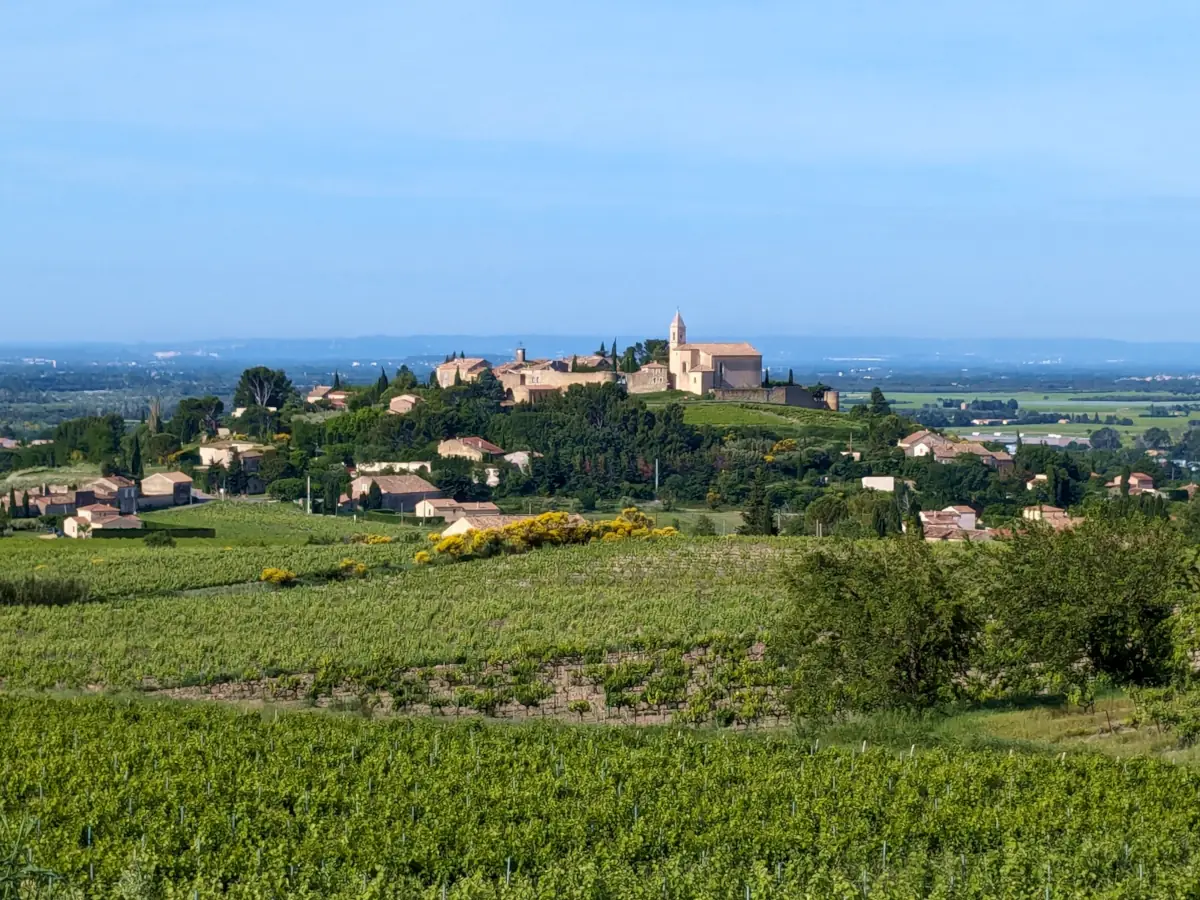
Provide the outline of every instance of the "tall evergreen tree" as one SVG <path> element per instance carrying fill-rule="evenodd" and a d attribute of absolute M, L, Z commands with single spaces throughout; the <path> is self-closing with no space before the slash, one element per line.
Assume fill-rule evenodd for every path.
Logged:
<path fill-rule="evenodd" d="M 794 385 L 794 377 L 793 370 L 789 368 L 788 373 L 788 385 Z"/>
<path fill-rule="evenodd" d="M 9 503 L 8 508 L 12 517 L 16 518 L 18 513 L 18 509 L 15 491 L 15 487 L 10 486 L 9 499 Z"/>
<path fill-rule="evenodd" d="M 385 371 L 381 370 L 377 384 L 377 388 L 380 394 L 388 389 L 389 383 Z"/>
<path fill-rule="evenodd" d="M 601 357 L 607 357 L 607 351 L 605 343 L 604 344 L 603 340 L 596 354 Z"/>
<path fill-rule="evenodd" d="M 377 482 L 372 481 L 367 493 L 367 501 L 365 505 L 365 509 L 376 510 L 381 509 L 383 504 L 382 492 Z"/>
<path fill-rule="evenodd" d="M 738 534 L 753 535 L 772 535 L 776 533 L 774 518 L 767 495 L 764 470 L 759 468 L 755 474 L 746 506 L 742 513 L 743 523 L 738 530 Z"/>
<path fill-rule="evenodd" d="M 22 505 L 22 518 L 29 518 L 31 514 L 31 510 L 30 497 L 27 489 L 23 494 Z"/>
<path fill-rule="evenodd" d="M 130 460 L 130 473 L 133 478 L 140 481 L 144 476 L 144 469 L 139 436 L 135 434 L 131 440 L 132 444 Z"/>
<path fill-rule="evenodd" d="M 332 387 L 333 390 L 340 390 L 341 388 L 340 374 L 335 370 Z"/>

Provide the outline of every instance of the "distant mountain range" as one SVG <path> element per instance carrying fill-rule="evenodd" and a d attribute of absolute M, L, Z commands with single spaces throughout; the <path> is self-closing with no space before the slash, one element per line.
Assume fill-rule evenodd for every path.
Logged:
<path fill-rule="evenodd" d="M 1172 371 L 1181 375 L 1200 370 L 1200 343 L 1166 342 L 1129 342 L 1105 339 L 968 337 L 953 339 L 841 336 L 770 336 L 748 337 L 764 355 L 764 363 L 774 368 L 791 366 L 808 371 L 842 371 L 878 368 L 895 371 L 1013 370 L 1102 371 L 1116 375 Z M 0 343 L 0 362 L 14 363 L 27 359 L 52 359 L 61 364 L 119 364 L 158 365 L 184 368 L 248 364 L 323 364 L 348 369 L 358 366 L 439 363 L 447 354 L 461 352 L 498 361 L 510 359 L 518 346 L 525 346 L 530 356 L 567 356 L 592 352 L 610 337 L 525 335 L 420 335 L 322 339 L 267 339 L 118 343 Z M 617 337 L 621 347 L 645 337 Z M 725 339 L 748 339 L 740 334 Z"/>

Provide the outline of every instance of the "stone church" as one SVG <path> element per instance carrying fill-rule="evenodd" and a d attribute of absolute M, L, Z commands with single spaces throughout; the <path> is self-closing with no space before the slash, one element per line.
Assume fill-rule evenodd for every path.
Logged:
<path fill-rule="evenodd" d="M 671 388 L 697 395 L 704 395 L 714 390 L 759 389 L 762 383 L 763 371 L 762 353 L 748 343 L 688 342 L 685 322 L 677 310 L 669 330 L 669 379 Z"/>

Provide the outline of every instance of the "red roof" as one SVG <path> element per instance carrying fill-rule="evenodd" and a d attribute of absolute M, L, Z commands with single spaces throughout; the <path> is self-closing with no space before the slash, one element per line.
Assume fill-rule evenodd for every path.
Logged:
<path fill-rule="evenodd" d="M 465 437 L 458 439 L 465 445 L 489 454 L 503 454 L 503 449 L 492 443 L 480 437 Z"/>

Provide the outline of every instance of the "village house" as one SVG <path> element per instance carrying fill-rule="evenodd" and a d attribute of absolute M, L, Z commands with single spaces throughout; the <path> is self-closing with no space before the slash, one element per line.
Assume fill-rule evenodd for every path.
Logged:
<path fill-rule="evenodd" d="M 358 463 L 355 468 L 357 474 L 398 474 L 403 473 L 416 474 L 422 471 L 431 472 L 432 468 L 431 461 L 377 461 Z"/>
<path fill-rule="evenodd" d="M 329 392 L 333 390 L 332 386 L 328 385 L 317 385 L 306 395 L 306 403 L 313 404 L 319 402 L 325 398 Z"/>
<path fill-rule="evenodd" d="M 1132 496 L 1155 492 L 1155 487 L 1153 478 L 1145 473 L 1133 472 L 1128 477 L 1128 493 Z M 1106 483 L 1105 487 L 1109 489 L 1110 494 L 1116 495 L 1121 493 L 1125 477 L 1119 475 L 1113 480 Z"/>
<path fill-rule="evenodd" d="M 928 430 L 921 430 L 898 440 L 897 445 L 904 453 L 906 457 L 917 458 L 932 456 L 935 461 L 942 464 L 953 463 L 963 456 L 970 455 L 978 456 L 985 464 L 1005 474 L 1013 468 L 1013 458 L 1006 450 L 991 451 L 980 442 L 957 441 Z"/>
<path fill-rule="evenodd" d="M 227 468 L 231 465 L 236 453 L 244 470 L 249 473 L 258 471 L 268 448 L 251 441 L 235 439 L 231 440 L 220 440 L 200 445 L 198 450 L 202 466 L 220 465 Z"/>
<path fill-rule="evenodd" d="M 482 358 L 468 357 L 470 358 L 458 358 L 439 365 L 436 369 L 436 378 L 439 385 L 443 388 L 452 387 L 458 381 L 465 384 L 477 380 L 484 371 L 491 368 L 490 362 Z"/>
<path fill-rule="evenodd" d="M 335 409 L 345 409 L 349 396 L 349 392 L 326 385 L 317 385 L 306 395 L 306 402 L 310 404 L 326 401 Z M 235 410 L 234 417 L 239 417 L 239 413 Z"/>
<path fill-rule="evenodd" d="M 938 433 L 927 430 L 920 430 L 901 439 L 897 442 L 897 446 L 903 451 L 905 456 L 911 458 L 920 458 L 932 454 L 936 447 L 946 447 L 952 444 L 952 440 Z"/>
<path fill-rule="evenodd" d="M 135 515 L 122 515 L 117 508 L 106 504 L 93 504 L 78 509 L 76 515 L 65 517 L 63 524 L 63 532 L 66 536 L 77 539 L 91 537 L 94 531 L 103 530 L 135 530 L 144 528 L 142 520 Z"/>
<path fill-rule="evenodd" d="M 90 482 L 84 487 L 94 493 L 96 500 L 116 507 L 120 514 L 127 515 L 135 513 L 138 507 L 137 499 L 138 489 L 135 482 L 122 476 L 110 475 Z"/>
<path fill-rule="evenodd" d="M 20 445 L 18 440 L 6 437 L 0 437 L 0 450 L 10 450 L 17 449 Z"/>
<path fill-rule="evenodd" d="M 364 495 L 368 495 L 372 484 L 378 485 L 381 495 L 383 508 L 398 512 L 414 512 L 417 505 L 423 500 L 440 498 L 444 496 L 443 492 L 434 485 L 415 475 L 360 475 L 351 482 L 350 489 L 345 498 L 348 503 L 358 503 Z"/>
<path fill-rule="evenodd" d="M 582 385 L 612 383 L 618 381 L 618 375 L 612 370 L 609 361 L 600 356 L 577 357 L 572 360 L 527 359 L 525 348 L 517 348 L 515 359 L 494 369 L 493 373 L 504 387 L 506 402 L 535 404 L 546 397 L 563 391 L 574 385 Z"/>
<path fill-rule="evenodd" d="M 97 499 L 95 492 L 89 489 L 75 490 L 59 485 L 44 485 L 34 490 L 28 491 L 31 515 L 67 516 L 76 514 L 77 508 L 95 504 Z M 15 498 L 18 510 L 22 506 L 25 491 L 16 491 Z M 9 504 L 9 493 L 0 494 L 0 506 L 7 508 Z"/>
<path fill-rule="evenodd" d="M 1034 491 L 1040 487 L 1048 485 L 1048 476 L 1042 472 L 1034 475 L 1027 479 L 1025 485 L 1027 491 Z"/>
<path fill-rule="evenodd" d="M 413 512 L 422 519 L 432 519 L 441 518 L 447 523 L 451 523 L 465 516 L 477 517 L 486 516 L 501 516 L 501 510 L 496 504 L 489 502 L 462 502 L 446 498 L 435 498 L 420 501 Z"/>
<path fill-rule="evenodd" d="M 863 476 L 861 479 L 861 485 L 864 490 L 872 490 L 884 492 L 895 492 L 899 484 L 907 485 L 910 488 L 915 488 L 915 482 L 908 480 L 899 479 L 894 476 Z"/>
<path fill-rule="evenodd" d="M 152 509 L 186 505 L 191 504 L 193 480 L 182 472 L 159 472 L 146 476 L 141 482 L 141 496 L 138 500 L 138 509 Z"/>
<path fill-rule="evenodd" d="M 480 437 L 472 436 L 471 437 L 453 438 L 440 442 L 438 446 L 438 456 L 445 458 L 464 458 L 477 462 L 481 462 L 496 456 L 504 455 L 504 450 Z"/>
<path fill-rule="evenodd" d="M 389 401 L 388 412 L 392 414 L 403 415 L 412 411 L 415 407 L 423 402 L 422 398 L 415 395 L 406 393 L 394 397 Z"/>
<path fill-rule="evenodd" d="M 687 341 L 686 326 L 678 310 L 669 329 L 669 379 L 671 388 L 701 396 L 715 389 L 742 389 L 761 388 L 763 379 L 762 354 L 749 343 L 691 343 Z"/>
<path fill-rule="evenodd" d="M 670 370 L 669 366 L 657 361 L 651 361 L 642 365 L 638 371 L 624 375 L 627 391 L 634 394 L 658 392 L 670 390 L 671 385 Z"/>
<path fill-rule="evenodd" d="M 1073 517 L 1065 510 L 1056 506 L 1042 504 L 1034 506 L 1025 507 L 1022 511 L 1022 518 L 1026 521 L 1043 523 L 1057 530 L 1061 530 L 1074 527 L 1082 522 L 1082 518 Z"/>

